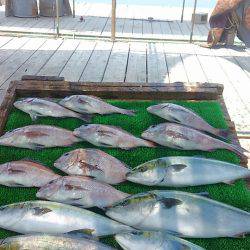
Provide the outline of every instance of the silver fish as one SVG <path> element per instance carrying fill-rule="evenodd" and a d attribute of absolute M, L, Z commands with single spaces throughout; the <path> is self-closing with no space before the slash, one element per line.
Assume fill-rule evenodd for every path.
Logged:
<path fill-rule="evenodd" d="M 93 212 L 80 208 L 69 205 L 47 201 L 29 201 L 25 202 L 17 203 L 0 207 L 0 227 L 5 229 L 23 234 L 43 233 L 48 234 L 56 234 L 67 233 L 75 231 L 79 231 L 91 233 L 94 236 L 101 236 L 112 235 L 117 233 L 133 231 L 130 227 L 119 223 Z"/>
<path fill-rule="evenodd" d="M 195 250 L 204 250 L 204 249 L 192 243 L 182 239 L 166 233 L 162 232 L 142 231 L 137 231 L 139 232 L 135 232 L 123 234 L 119 234 L 115 236 L 115 238 L 119 245 L 125 250 L 160 250 L 176 250 L 180 249 Z"/>
<path fill-rule="evenodd" d="M 208 159 L 200 157 L 185 157 L 180 156 L 176 157 L 168 157 L 156 159 L 142 164 L 137 167 L 132 171 L 127 174 L 127 180 L 138 183 L 150 186 L 164 186 L 181 187 L 203 185 L 220 183 L 222 182 L 227 183 L 231 183 L 238 179 L 250 177 L 250 170 L 241 166 L 225 162 L 212 159 Z"/>
<path fill-rule="evenodd" d="M 40 125 L 32 125 L 19 128 L 12 131 L 5 133 L 0 139 L 0 145 L 32 149 L 40 149 L 45 148 L 58 147 L 69 146 L 73 144 L 81 141 L 81 139 L 74 136 L 73 132 L 62 128 L 52 126 Z"/>
<path fill-rule="evenodd" d="M 209 151 L 213 151 L 217 149 L 226 149 L 230 151 L 234 152 L 239 155 L 244 155 L 244 152 L 248 152 L 246 150 L 238 146 L 231 144 L 225 142 L 212 137 L 197 130 L 181 125 L 173 123 L 162 123 L 162 124 L 151 126 L 149 129 L 142 133 L 142 137 L 157 143 L 163 146 L 166 146 L 172 148 L 183 150 L 196 150 Z"/>
<path fill-rule="evenodd" d="M 99 242 L 95 240 L 87 239 L 80 237 L 73 236 L 62 234 L 57 235 L 35 234 L 30 235 L 21 235 L 10 237 L 0 240 L 0 250 L 8 250 L 12 249 L 19 250 L 58 250 L 88 250 L 86 249 L 93 250 L 114 250 L 114 248 Z"/>
<path fill-rule="evenodd" d="M 78 136 L 84 140 L 89 142 L 96 146 L 106 147 L 111 148 L 119 148 L 127 150 L 132 148 L 141 147 L 155 147 L 154 143 L 138 138 L 124 130 L 118 127 L 98 124 L 91 124 L 87 125 L 84 125 L 74 130 L 74 135 Z"/>
<path fill-rule="evenodd" d="M 28 99 L 23 99 L 15 102 L 14 105 L 16 108 L 26 113 L 28 113 L 33 121 L 37 119 L 37 117 L 48 117 L 63 118 L 68 117 L 80 119 L 87 122 L 90 122 L 92 117 L 88 114 L 80 114 L 66 108 L 54 102 L 43 99 L 35 98 L 26 98 Z"/>
<path fill-rule="evenodd" d="M 193 111 L 189 109 L 182 106 L 170 103 L 164 103 L 152 106 L 151 106 L 147 108 L 147 111 L 171 122 L 177 123 L 191 127 L 196 129 L 199 130 L 213 134 L 220 137 L 224 138 L 228 137 L 228 131 L 224 129 L 218 129 L 213 127 L 202 118 Z"/>
<path fill-rule="evenodd" d="M 107 210 L 106 214 L 110 217 L 116 220 L 141 230 L 164 231 L 180 237 L 203 238 L 233 237 L 240 236 L 250 233 L 250 213 L 228 205 L 206 198 L 200 195 L 176 191 L 150 191 L 150 192 L 134 195 L 127 198 L 122 201 L 115 204 Z"/>
<path fill-rule="evenodd" d="M 40 187 L 60 177 L 60 176 L 56 174 L 51 170 L 38 163 L 31 161 L 25 160 L 22 160 L 18 161 L 8 162 L 0 165 L 0 184 L 3 185 L 13 187 Z"/>
<path fill-rule="evenodd" d="M 126 175 L 129 171 L 129 168 L 125 164 L 114 157 L 100 150 L 96 149 L 77 149 L 66 153 L 59 158 L 54 164 L 55 167 L 66 173 L 70 175 L 76 175 L 89 176 L 93 177 L 97 180 L 112 184 L 117 184 L 126 180 Z"/>
<path fill-rule="evenodd" d="M 65 176 L 50 182 L 50 183 L 40 188 L 36 195 L 38 198 L 50 200 L 68 204 L 80 206 L 85 208 L 96 207 L 102 208 L 110 205 L 129 196 L 129 195 L 118 190 L 107 184 L 95 181 L 92 178 L 79 176 Z"/>
<path fill-rule="evenodd" d="M 117 113 L 132 116 L 134 115 L 134 111 L 120 108 L 114 106 L 105 102 L 101 99 L 97 97 L 85 95 L 75 95 L 67 97 L 59 102 L 59 104 L 67 108 L 80 113 L 99 114 L 103 115 L 108 114 Z"/>

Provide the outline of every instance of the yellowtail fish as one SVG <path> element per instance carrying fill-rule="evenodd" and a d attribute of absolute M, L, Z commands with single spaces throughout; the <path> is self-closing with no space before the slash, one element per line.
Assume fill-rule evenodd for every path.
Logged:
<path fill-rule="evenodd" d="M 38 163 L 32 161 L 26 160 L 22 160 L 18 161 L 14 161 L 5 163 L 0 165 L 0 184 L 3 185 L 13 187 L 39 187 L 43 186 L 51 181 L 56 179 L 60 177 L 60 176 L 56 174 L 51 170 Z"/>
<path fill-rule="evenodd" d="M 195 194 L 177 191 L 171 191 L 157 190 L 130 196 L 108 208 L 106 214 L 113 219 L 120 222 L 141 230 L 158 231 L 163 231 L 179 237 L 196 238 L 208 238 L 231 237 L 239 237 L 250 233 L 250 213 L 214 200 Z"/>
<path fill-rule="evenodd" d="M 0 240 L 0 250 L 8 250 L 12 249 L 19 250 L 58 250 L 85 250 L 89 249 L 98 250 L 115 250 L 115 249 L 98 241 L 81 237 L 73 236 L 62 234 L 57 235 L 37 234 L 32 234 L 28 235 L 22 235 L 10 237 Z"/>
<path fill-rule="evenodd" d="M 78 231 L 84 233 L 88 233 L 94 236 L 101 236 L 112 235 L 117 233 L 133 231 L 131 227 L 122 224 L 95 213 L 87 210 L 69 205 L 47 201 L 26 201 L 28 202 L 23 202 L 7 205 L 0 207 L 0 227 L 5 229 L 23 234 L 43 233 L 48 234 L 60 234 Z"/>
<path fill-rule="evenodd" d="M 81 127 L 74 130 L 74 135 L 78 136 L 84 140 L 89 142 L 96 146 L 112 148 L 119 148 L 127 150 L 138 147 L 155 147 L 154 143 L 138 138 L 124 130 L 118 127 L 98 124 L 88 124 L 90 125 L 81 126 Z"/>
<path fill-rule="evenodd" d="M 80 113 L 97 114 L 105 115 L 108 114 L 117 113 L 131 116 L 135 115 L 134 111 L 125 109 L 119 108 L 108 103 L 97 97 L 85 95 L 75 95 L 67 97 L 59 102 L 60 104 L 61 105 L 67 108 Z"/>
<path fill-rule="evenodd" d="M 14 105 L 17 109 L 21 110 L 26 113 L 28 113 L 33 121 L 37 119 L 37 117 L 48 117 L 63 118 L 68 117 L 80 119 L 87 122 L 90 122 L 92 117 L 88 114 L 80 114 L 66 108 L 54 102 L 43 99 L 35 98 L 26 98 L 28 99 L 23 99 L 15 102 Z"/>
<path fill-rule="evenodd" d="M 133 232 L 129 233 L 121 234 L 116 235 L 115 238 L 119 245 L 125 250 L 150 250 L 154 249 L 161 250 L 176 250 L 180 249 L 195 250 L 204 250 L 204 249 L 192 243 L 182 239 L 169 234 L 163 232 L 141 231 L 136 231 L 138 232 Z"/>
<path fill-rule="evenodd" d="M 52 126 L 42 125 L 32 125 L 19 128 L 14 130 L 6 133 L 0 138 L 0 145 L 7 146 L 22 148 L 26 148 L 35 150 L 36 149 L 41 149 L 45 148 L 58 147 L 70 146 L 73 144 L 81 141 L 81 139 L 76 137 L 73 132 L 62 128 Z"/>
<path fill-rule="evenodd" d="M 208 159 L 200 157 L 187 157 L 180 156 L 176 157 L 167 157 L 155 159 L 151 161 L 141 164 L 126 175 L 128 180 L 132 182 L 138 183 L 150 186 L 161 186 L 182 187 L 202 185 L 221 183 L 221 182 L 230 184 L 238 179 L 250 177 L 250 170 L 244 167 L 226 162 L 216 160 L 212 159 Z"/>
<path fill-rule="evenodd" d="M 111 184 L 117 184 L 126 180 L 126 173 L 128 173 L 129 169 L 125 164 L 114 157 L 100 150 L 96 149 L 78 149 L 71 151 L 64 154 L 54 163 L 54 166 L 64 172 L 70 175 L 77 175 L 94 177 L 97 180 Z"/>

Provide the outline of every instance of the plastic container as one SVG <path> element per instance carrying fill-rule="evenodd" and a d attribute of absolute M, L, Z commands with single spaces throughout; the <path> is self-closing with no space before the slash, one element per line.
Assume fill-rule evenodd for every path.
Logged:
<path fill-rule="evenodd" d="M 55 17 L 56 15 L 56 0 L 40 0 L 39 3 L 40 12 L 40 16 L 51 17 Z M 64 2 L 63 0 L 59 0 L 59 16 L 63 16 L 64 14 Z"/>
<path fill-rule="evenodd" d="M 17 17 L 37 17 L 38 15 L 38 10 L 37 1 L 35 0 L 21 0 L 23 1 L 17 0 L 12 0 L 13 15 Z"/>

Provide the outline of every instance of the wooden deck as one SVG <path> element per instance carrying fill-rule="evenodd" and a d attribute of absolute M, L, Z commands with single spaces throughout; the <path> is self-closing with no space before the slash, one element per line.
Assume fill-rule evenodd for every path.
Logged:
<path fill-rule="evenodd" d="M 119 5 L 118 3 L 117 12 L 117 37 L 121 37 L 139 39 L 153 39 L 176 40 L 184 41 L 189 39 L 191 28 L 191 18 L 192 8 L 187 8 L 186 10 L 183 23 L 180 22 L 181 8 L 172 8 L 161 6 L 135 6 Z M 76 6 L 76 18 L 68 17 L 64 17 L 60 18 L 60 33 L 65 36 L 96 37 L 103 38 L 111 36 L 111 20 L 110 16 L 111 12 L 111 4 L 96 4 L 84 3 Z M 44 17 L 36 18 L 28 18 L 4 17 L 4 6 L 0 7 L 0 32 L 7 34 L 17 33 L 22 34 L 55 34 L 55 25 L 54 18 L 48 18 Z M 196 25 L 194 31 L 194 40 L 199 41 L 204 41 L 206 40 L 209 28 L 208 24 L 203 25 Z M 79 17 L 84 16 L 84 21 L 80 22 Z M 154 21 L 149 21 L 147 17 L 153 17 Z M 208 10 L 200 9 L 197 11 L 208 12 Z"/>

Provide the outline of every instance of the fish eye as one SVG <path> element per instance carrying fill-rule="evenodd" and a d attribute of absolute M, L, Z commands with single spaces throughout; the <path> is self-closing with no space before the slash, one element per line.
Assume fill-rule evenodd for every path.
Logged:
<path fill-rule="evenodd" d="M 144 172 L 147 171 L 147 167 L 142 167 L 140 170 L 140 172 Z"/>
<path fill-rule="evenodd" d="M 70 153 L 65 153 L 64 156 L 68 156 L 69 154 Z"/>
<path fill-rule="evenodd" d="M 139 236 L 143 234 L 144 233 L 139 231 L 135 231 L 130 233 L 133 235 L 138 235 Z"/>
<path fill-rule="evenodd" d="M 153 125 L 150 127 L 151 129 L 156 127 L 158 125 Z"/>
<path fill-rule="evenodd" d="M 126 200 L 122 202 L 118 205 L 122 206 L 126 206 L 129 205 L 129 200 Z"/>

